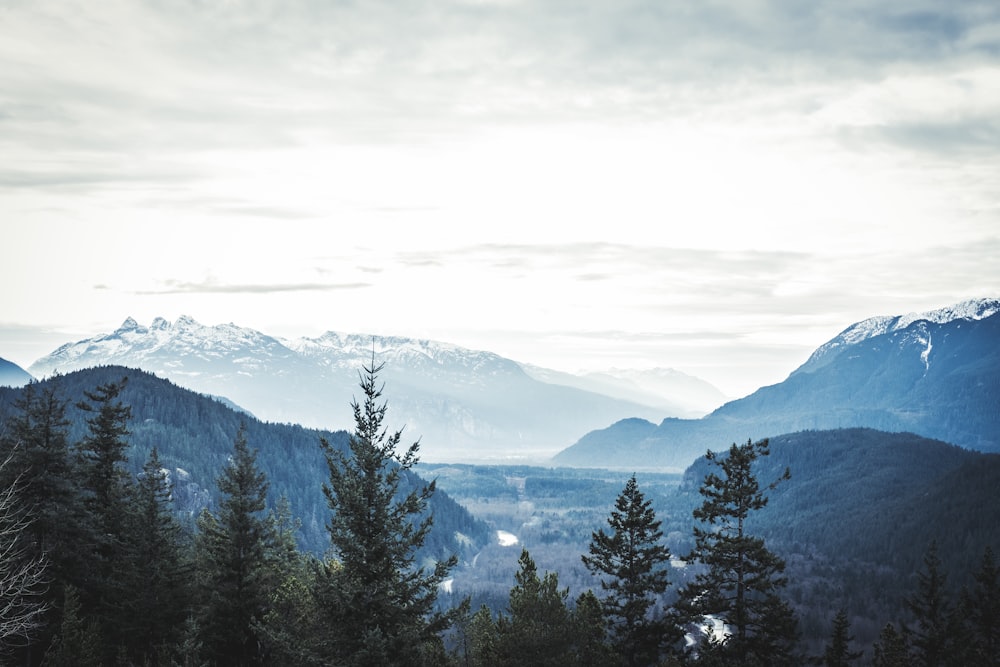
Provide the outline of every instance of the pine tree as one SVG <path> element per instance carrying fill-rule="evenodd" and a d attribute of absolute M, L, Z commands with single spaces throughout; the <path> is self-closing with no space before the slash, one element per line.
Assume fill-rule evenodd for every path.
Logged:
<path fill-rule="evenodd" d="M 99 667 L 103 664 L 102 655 L 103 648 L 96 619 L 87 619 L 83 612 L 78 592 L 74 586 L 68 585 L 64 588 L 63 612 L 59 629 L 44 657 L 43 666 L 48 667 Z"/>
<path fill-rule="evenodd" d="M 348 664 L 413 664 L 421 654 L 438 652 L 441 632 L 452 623 L 456 615 L 433 612 L 438 587 L 458 560 L 454 557 L 437 563 L 431 572 L 414 566 L 415 553 L 423 544 L 433 523 L 425 509 L 436 488 L 434 481 L 422 486 L 409 471 L 418 461 L 419 442 L 414 443 L 400 455 L 397 450 L 402 436 L 400 430 L 390 434 L 382 425 L 387 410 L 377 378 L 384 365 L 376 365 L 373 358 L 360 375 L 364 402 L 352 401 L 355 425 L 347 453 L 333 448 L 324 438 L 321 442 L 328 464 L 329 482 L 322 487 L 332 513 L 328 526 L 332 548 L 340 563 L 326 583 L 322 602 L 335 636 L 329 638 L 330 659 Z"/>
<path fill-rule="evenodd" d="M 916 626 L 912 631 L 912 641 L 913 655 L 917 665 L 924 667 L 938 667 L 948 664 L 954 648 L 953 639 L 956 635 L 951 605 L 947 595 L 946 580 L 937 551 L 936 542 L 932 542 L 924 556 L 924 568 L 918 572 L 918 587 L 916 593 L 905 602 L 915 618 Z"/>
<path fill-rule="evenodd" d="M 607 629 L 603 609 L 600 601 L 592 591 L 588 590 L 578 596 L 571 618 L 574 665 L 581 667 L 608 667 L 621 664 L 621 659 L 617 656 L 607 640 Z"/>
<path fill-rule="evenodd" d="M 850 625 L 846 610 L 840 609 L 834 619 L 831 636 L 824 653 L 823 662 L 824 667 L 847 667 L 862 656 L 864 652 L 850 652 L 850 646 L 854 639 L 850 634 Z"/>
<path fill-rule="evenodd" d="M 873 648 L 873 667 L 908 667 L 912 664 L 906 636 L 897 631 L 890 622 L 881 631 L 878 639 Z"/>
<path fill-rule="evenodd" d="M 641 494 L 634 473 L 618 497 L 608 520 L 610 534 L 603 530 L 593 533 L 588 555 L 581 556 L 583 563 L 591 573 L 602 577 L 601 587 L 605 594 L 601 604 L 612 631 L 615 647 L 629 666 L 655 663 L 662 645 L 672 643 L 681 637 L 679 631 L 668 635 L 666 622 L 649 618 L 650 609 L 666 590 L 668 583 L 666 565 L 670 558 L 670 551 L 661 542 L 663 535 L 650 502 Z"/>
<path fill-rule="evenodd" d="M 499 640 L 496 622 L 494 621 L 492 611 L 484 604 L 472 617 L 469 623 L 466 658 L 467 664 L 477 666 L 493 666 L 499 664 Z"/>
<path fill-rule="evenodd" d="M 130 654 L 141 663 L 158 664 L 158 656 L 164 655 L 182 636 L 184 623 L 189 613 L 189 598 L 186 584 L 190 569 L 182 553 L 181 527 L 171 509 L 171 484 L 160 460 L 158 450 L 154 446 L 135 486 L 129 521 L 129 539 L 126 545 L 127 566 L 122 573 L 122 603 L 119 618 Z"/>
<path fill-rule="evenodd" d="M 501 665 L 536 667 L 575 664 L 571 648 L 573 640 L 570 613 L 566 606 L 568 589 L 560 589 L 557 574 L 549 572 L 539 577 L 536 565 L 527 550 L 523 550 L 519 559 L 520 569 L 515 575 L 515 586 L 510 590 L 507 616 L 502 614 L 498 620 L 498 650 Z"/>
<path fill-rule="evenodd" d="M 205 510 L 198 520 L 198 565 L 201 570 L 201 580 L 206 597 L 200 628 L 202 645 L 209 658 L 220 663 L 242 667 L 263 664 L 262 642 L 254 626 L 267 612 L 271 591 L 271 573 L 267 559 L 268 550 L 273 540 L 271 525 L 264 513 L 268 481 L 256 464 L 257 451 L 248 447 L 245 424 L 241 424 L 235 439 L 232 459 L 217 480 L 218 489 L 224 494 L 217 517 Z"/>
<path fill-rule="evenodd" d="M 119 397 L 127 382 L 127 377 L 119 381 L 98 386 L 94 392 L 83 392 L 88 400 L 77 404 L 79 409 L 91 415 L 87 420 L 88 433 L 78 445 L 81 474 L 84 492 L 84 529 L 93 546 L 85 561 L 86 568 L 80 592 L 84 615 L 97 621 L 98 630 L 103 640 L 103 659 L 113 661 L 126 640 L 118 622 L 122 599 L 122 571 L 131 565 L 123 558 L 130 488 L 130 479 L 124 465 L 127 461 L 128 435 L 128 422 L 131 418 L 131 408 L 121 402 Z"/>
<path fill-rule="evenodd" d="M 0 452 L 10 460 L 0 470 L 0 488 L 12 489 L 16 484 L 18 491 L 11 500 L 16 506 L 12 508 L 20 518 L 30 518 L 22 533 L 19 548 L 24 563 L 36 562 L 44 558 L 47 563 L 46 574 L 47 583 L 41 596 L 47 610 L 32 643 L 20 649 L 18 662 L 34 663 L 49 644 L 55 627 L 59 625 L 64 596 L 63 587 L 68 583 L 78 584 L 83 580 L 85 544 L 80 528 L 83 522 L 82 499 L 70 449 L 66 413 L 67 403 L 58 397 L 54 381 L 43 387 L 30 383 L 14 403 L 15 412 L 5 421 L 0 438 Z"/>
<path fill-rule="evenodd" d="M 975 573 L 972 589 L 963 596 L 963 613 L 968 629 L 970 649 L 968 658 L 970 665 L 995 667 L 1000 664 L 1000 574 L 991 548 L 987 547 L 983 555 L 979 570 Z"/>
<path fill-rule="evenodd" d="M 716 646 L 702 646 L 699 650 L 713 655 L 722 664 L 740 666 L 790 664 L 797 632 L 794 614 L 777 593 L 786 585 L 783 561 L 765 547 L 764 540 L 748 533 L 747 522 L 752 513 L 766 507 L 767 499 L 751 468 L 758 457 L 769 456 L 768 440 L 754 444 L 750 441 L 741 446 L 733 444 L 725 456 L 709 451 L 705 457 L 722 472 L 708 474 L 699 490 L 705 502 L 692 513 L 703 525 L 694 527 L 695 547 L 692 557 L 705 568 L 682 592 L 679 606 L 691 619 L 704 621 L 709 615 L 725 622 L 728 631 L 723 639 L 713 639 L 709 633 L 705 642 Z M 783 475 L 769 487 L 791 477 L 787 468 Z"/>

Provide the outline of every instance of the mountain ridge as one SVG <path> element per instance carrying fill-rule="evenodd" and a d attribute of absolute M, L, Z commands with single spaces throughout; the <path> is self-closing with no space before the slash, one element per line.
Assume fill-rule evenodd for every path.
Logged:
<path fill-rule="evenodd" d="M 510 457 L 543 460 L 592 429 L 611 421 L 635 414 L 657 420 L 665 414 L 659 408 L 582 388 L 547 383 L 534 378 L 519 363 L 492 353 L 429 340 L 328 332 L 317 337 L 279 338 L 233 324 L 206 326 L 185 315 L 171 323 L 160 317 L 145 327 L 129 316 L 114 332 L 63 345 L 30 366 L 36 377 L 93 366 L 113 364 L 143 368 L 204 394 L 223 396 L 262 419 L 319 428 L 344 428 L 352 419 L 347 401 L 356 389 L 357 373 L 364 364 L 384 364 L 383 377 L 393 390 L 394 413 L 389 426 L 420 436 L 427 460 L 484 461 Z"/>
<path fill-rule="evenodd" d="M 15 387 L 20 387 L 30 382 L 34 379 L 32 375 L 13 362 L 0 358 L 0 386 Z"/>
<path fill-rule="evenodd" d="M 664 419 L 654 431 L 634 438 L 618 423 L 589 433 L 552 459 L 558 465 L 582 466 L 623 465 L 683 467 L 708 449 L 719 450 L 734 442 L 809 429 L 865 427 L 892 432 L 908 431 L 982 452 L 1000 452 L 1000 346 L 1000 301 L 980 298 L 913 317 L 871 318 L 844 330 L 780 383 L 760 388 L 748 396 L 728 402 L 700 420 Z"/>

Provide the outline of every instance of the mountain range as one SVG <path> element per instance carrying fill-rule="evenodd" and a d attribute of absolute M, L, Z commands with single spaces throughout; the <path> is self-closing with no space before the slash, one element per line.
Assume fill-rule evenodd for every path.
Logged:
<path fill-rule="evenodd" d="M 911 432 L 982 452 L 1000 452 L 1000 299 L 978 299 L 926 313 L 873 318 L 852 325 L 821 347 L 783 382 L 760 389 L 746 397 L 727 403 L 700 419 L 665 419 L 658 424 L 640 418 L 625 419 L 590 433 L 554 457 L 556 464 L 573 466 L 607 466 L 610 461 L 619 466 L 684 468 L 707 450 L 725 449 L 732 443 L 803 430 L 866 427 L 892 432 Z"/>
<path fill-rule="evenodd" d="M 654 395 L 633 384 L 603 393 L 593 390 L 600 382 L 581 380 L 575 386 L 539 379 L 539 372 L 527 373 L 518 363 L 495 354 L 432 341 L 329 332 L 317 338 L 283 339 L 232 324 L 205 326 L 186 316 L 172 323 L 157 317 L 148 328 L 129 318 L 114 332 L 62 346 L 28 367 L 36 378 L 94 366 L 113 365 L 141 368 L 201 393 L 225 398 L 261 419 L 316 428 L 345 428 L 353 422 L 349 402 L 357 392 L 358 373 L 364 364 L 382 364 L 392 429 L 405 428 L 404 439 L 421 439 L 423 455 L 427 460 L 473 461 L 525 456 L 544 459 L 591 430 L 632 414 L 656 419 L 664 414 L 688 414 L 692 409 Z M 690 393 L 679 387 L 677 395 Z"/>

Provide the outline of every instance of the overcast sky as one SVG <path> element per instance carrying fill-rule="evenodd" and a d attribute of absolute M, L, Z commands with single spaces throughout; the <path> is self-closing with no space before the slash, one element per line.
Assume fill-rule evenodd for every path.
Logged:
<path fill-rule="evenodd" d="M 782 380 L 818 346 L 865 316 L 927 310 L 1000 291 L 1000 3 L 980 2 L 565 0 L 437 0 L 415 1 L 253 0 L 65 1 L 3 0 L 0 4 L 0 212 L 4 243 L 0 268 L 0 356 L 26 366 L 62 342 L 113 330 L 130 314 L 142 323 L 187 314 L 207 325 L 230 321 L 279 336 L 318 335 L 327 330 L 433 338 L 565 371 L 662 365 L 699 375 L 734 397 Z"/>

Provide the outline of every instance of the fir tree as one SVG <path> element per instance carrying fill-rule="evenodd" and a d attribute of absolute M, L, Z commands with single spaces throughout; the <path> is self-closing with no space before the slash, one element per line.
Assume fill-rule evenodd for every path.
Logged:
<path fill-rule="evenodd" d="M 0 438 L 0 449 L 9 460 L 0 470 L 0 488 L 18 489 L 10 500 L 13 505 L 10 509 L 21 519 L 30 519 L 22 530 L 18 546 L 21 562 L 25 563 L 47 561 L 46 582 L 41 598 L 47 611 L 39 620 L 40 626 L 31 643 L 19 650 L 18 661 L 27 664 L 37 663 L 38 658 L 51 641 L 53 629 L 59 625 L 64 596 L 62 588 L 69 582 L 79 584 L 83 579 L 85 544 L 80 528 L 83 522 L 80 490 L 71 455 L 66 414 L 67 403 L 58 397 L 55 381 L 43 387 L 30 383 L 14 403 L 15 412 L 5 421 Z M 10 567 L 17 567 L 12 560 L 4 559 Z"/>
<path fill-rule="evenodd" d="M 908 644 L 905 636 L 896 630 L 893 624 L 889 623 L 881 630 L 878 641 L 873 646 L 873 667 L 911 667 L 911 659 Z"/>
<path fill-rule="evenodd" d="M 256 464 L 257 452 L 248 447 L 245 424 L 241 424 L 235 439 L 233 457 L 217 481 L 218 488 L 224 495 L 217 517 L 206 510 L 198 519 L 198 560 L 203 588 L 206 597 L 202 620 L 199 624 L 202 644 L 208 657 L 223 664 L 238 666 L 263 664 L 262 643 L 254 625 L 265 616 L 271 592 L 271 571 L 268 566 L 267 555 L 273 540 L 271 525 L 264 513 L 268 481 Z"/>
<path fill-rule="evenodd" d="M 974 582 L 972 588 L 964 594 L 962 607 L 968 629 L 969 645 L 969 665 L 993 666 L 1000 665 L 1000 571 L 997 566 L 992 549 L 987 547 L 983 555 L 980 567 L 974 575 Z"/>
<path fill-rule="evenodd" d="M 834 618 L 831 636 L 824 653 L 823 662 L 824 667 L 847 667 L 862 656 L 863 652 L 850 652 L 850 646 L 854 639 L 850 634 L 850 625 L 846 610 L 841 608 Z"/>
<path fill-rule="evenodd" d="M 752 513 L 766 506 L 768 500 L 752 470 L 755 460 L 769 454 L 768 440 L 733 446 L 725 456 L 708 451 L 706 458 L 722 472 L 708 474 L 699 490 L 704 499 L 703 504 L 694 510 L 694 517 L 703 524 L 694 528 L 695 549 L 692 557 L 705 568 L 681 593 L 680 608 L 693 619 L 704 621 L 709 615 L 726 623 L 727 632 L 722 639 L 713 639 L 714 634 L 707 634 L 706 642 L 716 646 L 704 646 L 698 650 L 714 655 L 721 664 L 738 666 L 791 664 L 793 646 L 797 636 L 796 621 L 790 608 L 777 594 L 788 583 L 783 575 L 784 562 L 765 547 L 764 540 L 749 534 L 747 523 Z M 790 477 L 788 469 L 770 487 Z"/>
<path fill-rule="evenodd" d="M 666 565 L 670 558 L 670 551 L 661 542 L 663 535 L 650 502 L 641 494 L 634 473 L 618 497 L 608 520 L 610 534 L 603 530 L 593 533 L 588 555 L 582 556 L 582 561 L 590 572 L 601 577 L 601 587 L 605 594 L 601 604 L 612 631 L 614 645 L 628 666 L 651 664 L 655 662 L 663 644 L 670 644 L 681 637 L 679 631 L 668 636 L 665 621 L 650 618 L 650 609 L 666 590 L 668 583 Z"/>
<path fill-rule="evenodd" d="M 132 507 L 129 518 L 129 540 L 126 546 L 128 566 L 122 574 L 122 604 L 119 619 L 131 655 L 140 662 L 154 665 L 182 636 L 184 623 L 190 611 L 186 584 L 190 569 L 182 553 L 181 527 L 171 509 L 171 488 L 167 472 L 163 469 L 158 450 L 154 446 L 134 488 Z"/>
<path fill-rule="evenodd" d="M 352 401 L 355 425 L 347 453 L 333 448 L 324 438 L 321 442 L 328 464 L 329 482 L 322 487 L 332 512 L 328 527 L 332 549 L 340 563 L 324 586 L 321 603 L 328 615 L 334 636 L 328 638 L 329 659 L 349 664 L 414 664 L 423 653 L 435 653 L 440 643 L 439 633 L 452 623 L 455 615 L 433 612 L 438 587 L 458 560 L 454 557 L 437 563 L 431 572 L 414 566 L 415 555 L 431 530 L 432 518 L 426 514 L 427 503 L 435 490 L 435 483 L 415 484 L 416 478 L 409 471 L 418 461 L 419 442 L 415 442 L 401 454 L 397 450 L 402 437 L 400 430 L 390 434 L 382 425 L 387 409 L 377 377 L 384 365 L 377 365 L 372 361 L 359 376 L 364 402 Z"/>
<path fill-rule="evenodd" d="M 574 664 L 580 667 L 609 667 L 613 665 L 619 665 L 621 661 L 607 641 L 607 631 L 603 609 L 600 601 L 592 591 L 588 590 L 578 596 L 572 615 L 572 633 Z"/>
<path fill-rule="evenodd" d="M 951 606 L 947 593 L 946 580 L 937 551 L 936 542 L 932 542 L 924 556 L 924 567 L 918 574 L 918 591 L 905 602 L 915 618 L 916 627 L 911 630 L 914 662 L 922 667 L 938 667 L 948 664 L 953 652 L 954 646 L 952 640 L 956 635 Z"/>
<path fill-rule="evenodd" d="M 566 606 L 568 589 L 559 589 L 558 576 L 554 573 L 548 572 L 539 578 L 536 565 L 527 550 L 523 550 L 519 559 L 520 569 L 515 575 L 515 585 L 509 593 L 508 615 L 502 615 L 497 622 L 499 653 L 503 665 L 536 667 L 575 664 L 571 648 L 573 639 L 569 611 Z"/>
<path fill-rule="evenodd" d="M 123 558 L 130 488 L 130 479 L 124 465 L 127 461 L 128 435 L 128 422 L 131 418 L 131 409 L 119 399 L 128 379 L 123 380 L 98 386 L 94 392 L 83 392 L 88 400 L 77 404 L 78 408 L 91 416 L 87 418 L 88 432 L 78 446 L 84 494 L 85 530 L 93 547 L 88 555 L 80 596 L 85 616 L 95 619 L 104 644 L 104 660 L 112 661 L 124 643 L 123 629 L 118 622 L 121 606 L 122 572 L 131 565 Z"/>

